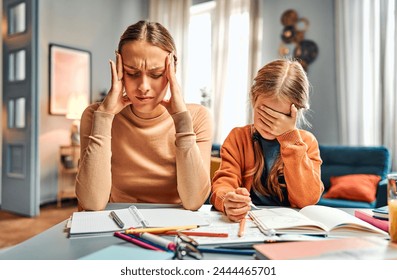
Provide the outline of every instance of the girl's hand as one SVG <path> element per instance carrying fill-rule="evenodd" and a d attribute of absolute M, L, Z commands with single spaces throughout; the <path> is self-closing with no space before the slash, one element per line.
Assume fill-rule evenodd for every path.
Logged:
<path fill-rule="evenodd" d="M 108 93 L 106 97 L 98 108 L 98 111 L 100 111 L 112 114 L 116 114 L 120 112 L 124 108 L 132 103 L 129 98 L 125 95 L 124 91 L 124 87 L 122 79 L 123 77 L 123 68 L 121 55 L 116 51 L 116 64 L 110 60 L 111 74 L 111 88 Z"/>
<path fill-rule="evenodd" d="M 261 106 L 258 111 L 261 116 L 260 119 L 262 122 L 258 124 L 258 129 L 265 131 L 277 137 L 285 133 L 294 130 L 296 127 L 297 109 L 293 103 L 291 106 L 291 116 L 273 110 L 265 106 Z"/>
<path fill-rule="evenodd" d="M 166 59 L 166 75 L 170 85 L 166 85 L 170 87 L 171 95 L 169 100 L 163 100 L 161 104 L 166 108 L 171 115 L 182 112 L 187 110 L 186 105 L 182 97 L 180 85 L 178 83 L 175 73 L 175 67 L 174 54 L 170 53 Z"/>
<path fill-rule="evenodd" d="M 249 192 L 246 188 L 237 188 L 234 192 L 230 192 L 225 195 L 224 201 L 224 205 L 225 213 L 231 221 L 238 222 L 243 219 L 251 208 L 250 204 L 251 200 Z"/>

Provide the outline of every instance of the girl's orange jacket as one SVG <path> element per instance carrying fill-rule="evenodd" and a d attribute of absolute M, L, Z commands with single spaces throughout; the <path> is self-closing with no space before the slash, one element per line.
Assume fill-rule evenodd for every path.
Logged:
<path fill-rule="evenodd" d="M 321 166 L 322 162 L 317 141 L 313 134 L 307 131 L 296 129 L 276 137 L 280 144 L 280 152 L 284 165 L 284 175 L 288 192 L 288 198 L 292 207 L 296 207 L 301 208 L 308 205 L 316 204 L 320 198 L 324 188 L 321 178 Z M 215 173 L 212 182 L 212 194 L 210 200 L 217 210 L 224 211 L 223 204 L 223 200 L 226 193 L 231 192 L 240 187 L 247 188 L 250 192 L 253 181 L 253 176 L 246 176 L 247 172 L 253 168 L 255 159 L 254 155 L 253 142 L 251 134 L 251 125 L 234 128 L 230 133 L 224 142 L 221 148 L 221 157 L 222 159 L 220 167 Z"/>

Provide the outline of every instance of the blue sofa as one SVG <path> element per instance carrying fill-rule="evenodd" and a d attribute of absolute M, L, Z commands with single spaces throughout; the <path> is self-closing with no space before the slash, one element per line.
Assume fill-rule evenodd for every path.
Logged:
<path fill-rule="evenodd" d="M 342 199 L 333 199 L 321 198 L 318 203 L 320 205 L 343 208 L 373 208 L 387 205 L 387 182 L 386 177 L 391 169 L 391 157 L 388 149 L 382 146 L 371 147 L 357 146 L 334 146 L 320 145 L 320 155 L 323 161 L 321 169 L 321 177 L 325 187 L 324 194 L 330 189 L 330 177 L 352 174 L 373 174 L 378 175 L 382 178 L 378 185 L 376 196 L 376 200 L 372 202 L 355 201 Z M 212 157 L 220 157 L 220 151 L 221 145 L 217 144 L 212 144 Z"/>
<path fill-rule="evenodd" d="M 382 178 L 378 185 L 376 196 L 376 200 L 372 202 L 367 202 L 338 199 L 331 199 L 321 198 L 318 204 L 332 207 L 347 208 L 371 208 L 383 206 L 387 204 L 387 182 L 386 178 L 391 169 L 391 160 L 389 150 L 382 146 L 371 147 L 357 146 L 332 146 L 320 145 L 320 155 L 323 161 L 321 169 L 321 177 L 324 184 L 325 190 L 323 195 L 327 192 L 330 187 L 330 177 L 351 174 L 373 174 L 378 175 Z"/>

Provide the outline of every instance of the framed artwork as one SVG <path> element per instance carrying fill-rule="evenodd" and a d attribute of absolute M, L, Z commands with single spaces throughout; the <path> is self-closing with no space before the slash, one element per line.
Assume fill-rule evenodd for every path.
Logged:
<path fill-rule="evenodd" d="M 65 46 L 54 44 L 49 44 L 49 113 L 52 115 L 67 115 L 68 100 L 73 96 L 83 97 L 88 105 L 90 103 L 91 89 L 91 55 L 90 51 Z"/>

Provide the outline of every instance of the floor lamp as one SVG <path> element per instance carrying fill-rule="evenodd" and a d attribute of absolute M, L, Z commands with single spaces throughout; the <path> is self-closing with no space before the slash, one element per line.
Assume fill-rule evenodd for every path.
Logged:
<path fill-rule="evenodd" d="M 82 94 L 73 94 L 68 98 L 67 111 L 66 118 L 69 119 L 73 120 L 70 131 L 71 143 L 72 146 L 79 146 L 80 144 L 80 122 L 81 116 L 84 110 L 88 105 L 87 99 L 86 95 Z"/>

